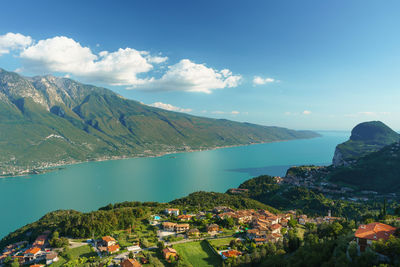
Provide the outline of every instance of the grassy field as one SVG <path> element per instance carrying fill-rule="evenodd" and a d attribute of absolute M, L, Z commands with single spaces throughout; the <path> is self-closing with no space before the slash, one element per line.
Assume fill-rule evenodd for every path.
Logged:
<path fill-rule="evenodd" d="M 156 232 L 153 226 L 147 224 L 141 221 L 139 221 L 134 224 L 135 228 L 131 233 L 126 232 L 128 231 L 123 230 L 115 231 L 113 232 L 113 236 L 117 239 L 119 244 L 123 247 L 130 246 L 139 242 L 140 241 L 144 241 L 141 245 L 145 245 L 144 243 L 147 243 L 146 246 L 151 246 L 156 245 L 157 241 L 158 241 L 157 237 Z"/>
<path fill-rule="evenodd" d="M 215 247 L 226 245 L 230 245 L 228 244 L 232 241 L 230 240 L 234 240 L 237 239 L 233 237 L 230 237 L 226 238 L 217 239 L 211 240 L 213 239 L 208 240 L 210 244 L 214 247 Z"/>
<path fill-rule="evenodd" d="M 299 224 L 298 226 L 297 224 L 298 237 L 302 239 L 303 240 L 304 238 L 305 228 L 304 226 Z"/>
<path fill-rule="evenodd" d="M 178 244 L 173 246 L 177 251 L 179 256 L 185 261 L 196 267 L 209 266 L 221 266 L 221 258 L 214 253 L 209 246 L 205 240 L 200 242 L 193 242 Z"/>
<path fill-rule="evenodd" d="M 71 258 L 75 260 L 79 258 L 80 257 L 84 257 L 88 258 L 93 256 L 97 256 L 98 255 L 94 252 L 92 252 L 90 246 L 86 245 L 71 249 L 66 253 L 71 256 Z M 61 266 L 67 262 L 67 260 L 63 257 L 58 257 L 60 258 L 59 261 L 51 265 L 52 266 L 56 267 Z"/>

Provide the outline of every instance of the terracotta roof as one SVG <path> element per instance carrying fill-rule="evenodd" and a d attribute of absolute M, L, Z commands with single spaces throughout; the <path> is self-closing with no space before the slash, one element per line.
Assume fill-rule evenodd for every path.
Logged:
<path fill-rule="evenodd" d="M 107 247 L 108 252 L 113 252 L 117 251 L 120 247 L 117 243 L 116 245 L 114 245 Z"/>
<path fill-rule="evenodd" d="M 162 223 L 163 227 L 175 227 L 176 223 L 168 222 L 164 222 Z"/>
<path fill-rule="evenodd" d="M 116 241 L 113 237 L 109 236 L 104 236 L 103 238 L 102 236 L 102 240 L 106 242 Z"/>
<path fill-rule="evenodd" d="M 176 218 L 181 219 L 188 219 L 192 217 L 192 215 L 180 215 Z"/>
<path fill-rule="evenodd" d="M 188 224 L 177 224 L 174 226 L 178 228 L 181 227 L 188 228 L 191 226 Z"/>
<path fill-rule="evenodd" d="M 24 253 L 25 254 L 29 254 L 27 253 L 34 254 L 38 253 L 41 249 L 37 247 L 32 247 L 34 248 L 27 249 Z"/>
<path fill-rule="evenodd" d="M 374 222 L 366 225 L 360 225 L 359 227 L 355 233 L 355 237 L 365 239 L 373 240 L 377 240 L 381 239 L 388 240 L 391 234 L 392 236 L 396 230 L 396 228 L 386 224 Z"/>
<path fill-rule="evenodd" d="M 45 265 L 37 264 L 33 264 L 35 265 L 30 265 L 30 267 L 42 267 Z"/>
<path fill-rule="evenodd" d="M 257 242 L 265 242 L 268 240 L 265 238 L 254 238 L 254 241 Z"/>
<path fill-rule="evenodd" d="M 259 231 L 259 229 L 250 229 L 246 231 L 248 232 L 246 233 L 253 234 L 257 234 Z"/>
<path fill-rule="evenodd" d="M 164 255 L 166 253 L 176 253 L 178 252 L 174 249 L 170 247 L 166 247 L 168 248 L 164 248 L 163 251 Z"/>
<path fill-rule="evenodd" d="M 50 252 L 52 253 L 48 253 L 46 256 L 46 259 L 51 260 L 52 260 L 58 257 L 57 253 L 53 252 Z"/>
<path fill-rule="evenodd" d="M 134 259 L 125 259 L 121 264 L 121 266 L 132 267 L 130 266 L 136 267 L 140 267 L 142 266 L 139 262 Z"/>
<path fill-rule="evenodd" d="M 173 208 L 169 208 L 165 210 L 172 211 L 179 211 L 179 209 Z"/>
<path fill-rule="evenodd" d="M 228 250 L 230 251 L 222 252 L 222 253 L 224 256 L 228 258 L 232 257 L 236 257 L 241 255 L 243 254 L 239 251 L 235 250 Z"/>
<path fill-rule="evenodd" d="M 273 230 L 274 230 L 282 228 L 283 227 L 279 224 L 274 224 L 269 227 Z"/>

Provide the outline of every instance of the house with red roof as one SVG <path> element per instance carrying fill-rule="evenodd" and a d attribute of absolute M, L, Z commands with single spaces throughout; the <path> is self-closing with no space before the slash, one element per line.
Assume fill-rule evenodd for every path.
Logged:
<path fill-rule="evenodd" d="M 271 233 L 280 233 L 282 226 L 280 224 L 276 223 L 277 224 L 272 224 L 270 227 Z"/>
<path fill-rule="evenodd" d="M 31 261 L 36 259 L 40 253 L 41 249 L 38 247 L 33 247 L 29 249 L 27 249 L 24 253 L 24 257 L 26 261 Z"/>
<path fill-rule="evenodd" d="M 104 245 L 104 246 L 108 247 L 116 244 L 116 240 L 113 237 L 109 236 L 104 236 L 103 238 L 102 236 L 102 241 Z"/>
<path fill-rule="evenodd" d="M 221 253 L 223 259 L 237 257 L 242 255 L 242 252 L 235 250 L 227 250 L 229 251 L 225 251 Z"/>
<path fill-rule="evenodd" d="M 373 241 L 377 241 L 381 239 L 386 240 L 388 240 L 390 236 L 394 234 L 397 228 L 394 227 L 386 224 L 375 222 L 373 223 L 360 225 L 356 232 L 355 233 L 355 237 L 358 245 L 361 252 L 364 252 L 367 247 L 371 245 Z"/>
<path fill-rule="evenodd" d="M 120 250 L 120 246 L 117 244 L 109 246 L 107 248 L 108 253 L 111 254 L 118 252 Z"/>
<path fill-rule="evenodd" d="M 123 267 L 140 267 L 142 266 L 137 260 L 133 259 L 125 259 L 125 260 L 121 262 L 120 266 Z"/>
<path fill-rule="evenodd" d="M 173 257 L 176 258 L 177 256 L 178 255 L 176 250 L 171 247 L 167 247 L 162 250 L 162 252 L 164 257 L 168 262 L 172 256 Z"/>

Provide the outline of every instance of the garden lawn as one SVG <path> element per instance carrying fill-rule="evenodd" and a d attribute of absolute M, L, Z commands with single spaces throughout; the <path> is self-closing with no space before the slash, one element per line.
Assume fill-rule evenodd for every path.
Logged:
<path fill-rule="evenodd" d="M 211 245 L 215 248 L 215 247 L 224 246 L 229 246 L 229 245 L 231 241 L 237 239 L 233 237 L 227 237 L 229 238 L 214 239 L 210 239 L 208 240 Z"/>
<path fill-rule="evenodd" d="M 97 256 L 97 254 L 96 253 L 91 251 L 91 247 L 87 245 L 82 246 L 78 247 L 69 250 L 66 254 L 71 255 L 72 259 L 77 259 L 80 257 L 84 257 L 88 258 L 92 256 Z M 60 256 L 59 259 L 59 261 L 52 264 L 52 266 L 58 267 L 56 266 L 61 266 L 67 262 L 65 258 Z"/>
<path fill-rule="evenodd" d="M 177 250 L 178 254 L 184 261 L 189 263 L 193 266 L 197 267 L 208 266 L 221 266 L 222 261 L 220 256 L 216 255 L 211 249 L 206 241 L 199 242 L 191 242 L 179 244 L 172 246 Z"/>

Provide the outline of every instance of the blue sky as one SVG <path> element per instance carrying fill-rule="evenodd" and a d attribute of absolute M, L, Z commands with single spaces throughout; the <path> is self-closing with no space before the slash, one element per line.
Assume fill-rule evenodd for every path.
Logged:
<path fill-rule="evenodd" d="M 0 67 L 27 75 L 51 74 L 70 77 L 84 82 L 108 87 L 126 97 L 164 108 L 179 110 L 202 116 L 221 118 L 300 129 L 322 129 L 348 130 L 361 121 L 381 120 L 396 130 L 400 129 L 400 25 L 400 2 L 395 1 L 165 1 L 2 1 L 0 21 Z"/>

